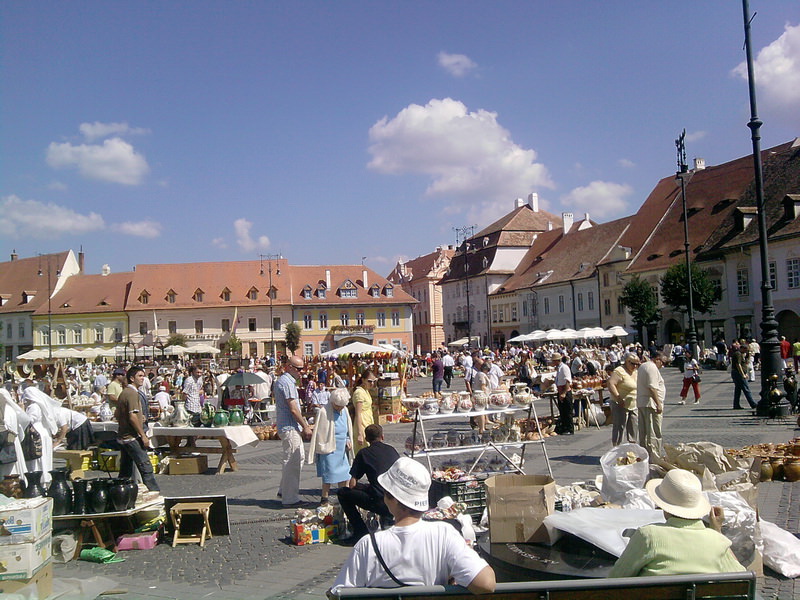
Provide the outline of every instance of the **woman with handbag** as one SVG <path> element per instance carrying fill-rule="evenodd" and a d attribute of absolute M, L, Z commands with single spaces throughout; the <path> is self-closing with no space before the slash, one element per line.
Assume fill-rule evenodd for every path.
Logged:
<path fill-rule="evenodd" d="M 0 427 L 0 437 L 5 438 L 5 443 L 0 450 L 0 455 L 5 456 L 0 461 L 0 476 L 15 475 L 23 476 L 27 471 L 21 443 L 24 437 L 26 428 L 29 423 L 29 417 L 13 399 L 10 393 L 5 388 L 0 388 Z"/>
<path fill-rule="evenodd" d="M 701 396 L 700 387 L 700 367 L 698 362 L 693 356 L 691 351 L 687 349 L 684 354 L 684 362 L 683 385 L 680 395 L 681 399 L 678 404 L 684 405 L 687 396 L 689 387 L 692 387 L 695 399 L 693 403 L 699 404 Z"/>
<path fill-rule="evenodd" d="M 26 409 L 26 413 L 30 419 L 30 424 L 25 437 L 35 437 L 37 433 L 40 440 L 40 446 L 35 453 L 26 455 L 26 463 L 27 471 L 43 471 L 42 482 L 48 484 L 51 478 L 50 472 L 53 468 L 53 437 L 59 432 L 54 409 L 61 404 L 40 390 L 32 386 L 25 389 L 23 393 L 23 399 Z M 23 444 L 24 449 L 28 444 Z"/>

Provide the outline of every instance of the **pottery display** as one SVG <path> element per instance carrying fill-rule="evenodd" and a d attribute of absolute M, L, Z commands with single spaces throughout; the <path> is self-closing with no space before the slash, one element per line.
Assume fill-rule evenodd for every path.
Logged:
<path fill-rule="evenodd" d="M 508 407 L 511 403 L 511 395 L 508 391 L 502 390 L 497 390 L 490 393 L 488 400 L 488 404 L 490 408 L 504 408 Z"/>
<path fill-rule="evenodd" d="M 479 390 L 475 390 L 472 394 L 473 404 L 475 411 L 481 411 L 486 410 L 488 403 L 488 396 L 485 391 Z"/>
<path fill-rule="evenodd" d="M 423 405 L 419 410 L 421 415 L 429 416 L 433 415 L 438 414 L 439 410 L 439 401 L 435 398 L 426 398 Z"/>
<path fill-rule="evenodd" d="M 220 409 L 216 411 L 213 420 L 213 427 L 226 427 L 229 423 L 229 414 L 227 410 Z"/>
<path fill-rule="evenodd" d="M 418 409 L 422 407 L 424 403 L 424 399 L 417 397 L 408 397 L 401 400 L 404 407 L 409 411 L 413 411 Z"/>
<path fill-rule="evenodd" d="M 109 504 L 109 499 L 108 490 L 109 484 L 112 480 L 103 478 L 91 479 L 91 490 L 88 496 L 87 506 L 91 513 L 103 513 L 108 512 Z"/>
<path fill-rule="evenodd" d="M 87 506 L 86 502 L 87 498 L 88 480 L 77 478 L 72 481 L 73 495 L 73 499 L 72 514 L 86 514 L 87 510 Z"/>
<path fill-rule="evenodd" d="M 456 410 L 461 413 L 468 412 L 472 410 L 474 404 L 470 392 L 458 392 L 458 401 Z"/>
<path fill-rule="evenodd" d="M 72 514 L 72 491 L 68 482 L 68 471 L 64 468 L 58 468 L 50 471 L 52 479 L 46 494 L 53 499 L 53 516 Z"/>
<path fill-rule="evenodd" d="M 229 412 L 229 425 L 235 426 L 244 424 L 244 415 L 241 407 L 237 406 L 231 408 Z"/>
<path fill-rule="evenodd" d="M 528 407 L 533 400 L 533 396 L 528 386 L 522 386 L 516 385 L 514 391 L 512 398 L 515 405 L 522 407 Z"/>
<path fill-rule="evenodd" d="M 206 402 L 203 406 L 200 413 L 200 420 L 202 425 L 207 426 L 211 426 L 213 422 L 214 417 L 216 410 L 213 404 Z"/>
<path fill-rule="evenodd" d="M 457 398 L 458 398 L 457 394 L 446 394 L 439 402 L 439 412 L 442 414 L 449 414 L 454 412 L 458 402 Z"/>
<path fill-rule="evenodd" d="M 173 406 L 167 406 L 166 409 L 161 412 L 159 420 L 159 425 L 166 427 L 170 426 L 172 422 L 174 411 L 175 410 Z"/>
<path fill-rule="evenodd" d="M 101 421 L 106 422 L 112 421 L 113 417 L 113 412 L 107 402 L 104 402 L 101 407 L 99 413 L 99 417 Z"/>
<path fill-rule="evenodd" d="M 19 475 L 6 475 L 0 485 L 0 493 L 9 498 L 14 498 L 18 499 L 23 497 L 23 486 Z"/>
<path fill-rule="evenodd" d="M 45 490 L 41 483 L 41 479 L 43 475 L 43 471 L 31 471 L 25 474 L 27 482 L 22 497 L 25 498 L 33 498 L 43 496 L 45 495 Z"/>
<path fill-rule="evenodd" d="M 175 401 L 175 409 L 172 416 L 171 426 L 176 427 L 186 427 L 190 425 L 191 420 L 191 416 L 185 408 L 185 401 Z"/>

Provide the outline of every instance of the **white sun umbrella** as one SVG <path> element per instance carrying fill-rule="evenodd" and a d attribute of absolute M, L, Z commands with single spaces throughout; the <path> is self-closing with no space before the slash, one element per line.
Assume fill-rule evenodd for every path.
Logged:
<path fill-rule="evenodd" d="M 174 344 L 164 348 L 164 353 L 168 355 L 181 355 L 185 354 L 188 350 L 188 348 L 184 346 L 178 344 Z"/>
<path fill-rule="evenodd" d="M 80 357 L 79 350 L 72 348 L 60 348 L 52 351 L 52 357 L 61 359 L 74 358 Z"/>
<path fill-rule="evenodd" d="M 406 355 L 407 353 L 401 350 L 399 350 L 394 346 L 390 344 L 386 343 L 382 343 L 377 345 L 384 349 L 384 351 L 388 351 L 402 357 Z"/>
<path fill-rule="evenodd" d="M 343 354 L 354 354 L 381 353 L 385 353 L 386 349 L 380 346 L 368 344 L 361 342 L 353 342 L 331 350 L 322 354 L 321 358 L 332 358 L 337 357 Z"/>
<path fill-rule="evenodd" d="M 543 330 L 535 330 L 528 334 L 530 341 L 536 341 L 546 339 L 547 332 Z"/>
<path fill-rule="evenodd" d="M 221 351 L 217 348 L 209 344 L 199 344 L 194 346 L 190 346 L 187 350 L 187 354 L 219 354 Z"/>
<path fill-rule="evenodd" d="M 99 355 L 105 357 L 110 357 L 123 356 L 127 350 L 125 346 L 118 345 L 110 348 L 101 349 Z M 132 349 L 128 349 L 128 353 L 132 353 Z"/>
<path fill-rule="evenodd" d="M 563 339 L 572 340 L 579 339 L 580 337 L 577 331 L 571 328 L 567 328 L 562 330 Z"/>
<path fill-rule="evenodd" d="M 33 349 L 17 356 L 17 360 L 37 360 L 45 358 L 49 355 L 47 350 Z"/>
<path fill-rule="evenodd" d="M 79 351 L 81 358 L 88 360 L 92 360 L 101 354 L 102 350 L 101 348 L 97 348 L 89 347 L 91 348 L 86 348 Z"/>
<path fill-rule="evenodd" d="M 550 329 L 546 331 L 544 339 L 552 341 L 555 340 L 561 340 L 566 339 L 561 329 Z"/>
<path fill-rule="evenodd" d="M 521 342 L 530 341 L 529 334 L 522 334 L 520 335 L 519 335 L 509 339 L 508 342 L 516 343 Z"/>
<path fill-rule="evenodd" d="M 629 334 L 623 327 L 619 326 L 613 326 L 605 331 L 613 336 L 622 337 L 629 335 Z"/>

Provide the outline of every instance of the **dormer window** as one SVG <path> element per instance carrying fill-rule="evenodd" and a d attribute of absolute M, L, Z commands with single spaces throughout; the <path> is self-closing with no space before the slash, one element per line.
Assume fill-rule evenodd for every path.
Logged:
<path fill-rule="evenodd" d="M 143 290 L 140 294 L 139 298 L 139 302 L 142 304 L 148 304 L 150 295 L 147 291 L 148 290 Z"/>
<path fill-rule="evenodd" d="M 347 279 L 341 286 L 338 291 L 340 298 L 357 298 L 357 289 L 355 285 L 351 280 Z"/>
<path fill-rule="evenodd" d="M 302 291 L 303 298 L 308 300 L 312 299 L 312 289 L 310 285 L 305 285 Z"/>
<path fill-rule="evenodd" d="M 10 300 L 11 296 L 10 294 L 0 294 L 0 306 L 5 306 L 9 300 Z"/>
<path fill-rule="evenodd" d="M 248 292 L 248 299 L 254 301 L 258 299 L 258 289 L 252 286 Z"/>
<path fill-rule="evenodd" d="M 323 285 L 322 285 L 317 288 L 317 294 L 318 298 L 323 299 L 325 299 L 327 295 L 327 288 Z"/>
<path fill-rule="evenodd" d="M 483 257 L 482 264 L 482 266 L 484 269 L 488 267 L 488 259 L 487 257 Z"/>
<path fill-rule="evenodd" d="M 177 294 L 174 290 L 170 289 L 167 293 L 166 297 L 165 298 L 168 303 L 173 304 L 176 302 L 176 298 Z"/>
<path fill-rule="evenodd" d="M 268 297 L 273 301 L 277 299 L 277 288 L 273 286 L 269 289 L 268 293 Z"/>
<path fill-rule="evenodd" d="M 373 298 L 377 298 L 380 297 L 380 287 L 376 284 L 374 284 L 370 289 L 370 294 Z"/>
<path fill-rule="evenodd" d="M 385 292 L 386 297 L 393 297 L 393 287 L 391 284 L 387 284 L 384 289 L 384 294 Z"/>
<path fill-rule="evenodd" d="M 220 295 L 221 299 L 226 302 L 229 302 L 231 299 L 231 292 L 227 287 L 222 290 L 222 291 Z"/>
<path fill-rule="evenodd" d="M 194 293 L 193 298 L 196 302 L 200 303 L 203 302 L 204 294 L 203 290 L 199 288 L 197 288 Z"/>
<path fill-rule="evenodd" d="M 24 290 L 22 293 L 22 303 L 25 304 L 29 303 L 34 299 L 36 295 L 36 291 L 28 290 Z"/>

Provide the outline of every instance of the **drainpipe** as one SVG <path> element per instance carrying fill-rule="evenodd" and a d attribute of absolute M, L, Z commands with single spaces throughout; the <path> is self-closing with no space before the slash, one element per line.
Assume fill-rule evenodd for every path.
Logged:
<path fill-rule="evenodd" d="M 576 304 L 575 295 L 574 282 L 570 279 L 570 285 L 572 293 L 572 302 L 573 324 L 573 329 L 577 330 L 577 323 Z"/>

